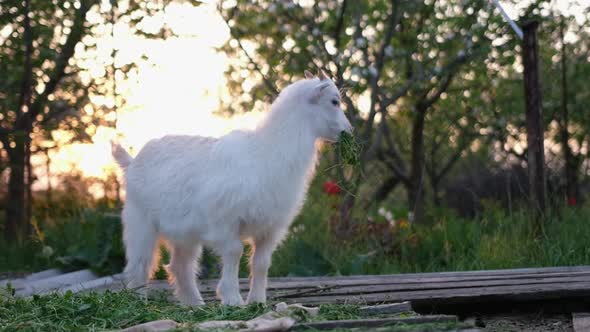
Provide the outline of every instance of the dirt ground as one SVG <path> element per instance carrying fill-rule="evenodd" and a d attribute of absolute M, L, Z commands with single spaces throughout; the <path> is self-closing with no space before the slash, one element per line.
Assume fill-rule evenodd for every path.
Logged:
<path fill-rule="evenodd" d="M 483 331 L 504 332 L 550 332 L 573 332 L 573 328 L 571 314 L 553 315 L 526 314 L 528 315 L 500 315 L 479 317 L 476 319 L 476 323 Z"/>

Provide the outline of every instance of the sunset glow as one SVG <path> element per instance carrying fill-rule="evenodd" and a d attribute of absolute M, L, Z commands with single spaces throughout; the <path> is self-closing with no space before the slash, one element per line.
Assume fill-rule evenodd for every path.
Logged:
<path fill-rule="evenodd" d="M 91 144 L 78 144 L 67 145 L 52 153 L 51 175 L 80 170 L 84 176 L 105 178 L 114 171 L 118 171 L 110 154 L 110 140 L 116 139 L 135 154 L 148 140 L 168 134 L 191 134 L 209 136 L 219 136 L 237 127 L 253 127 L 262 114 L 256 112 L 234 118 L 223 118 L 213 113 L 218 109 L 220 97 L 226 91 L 224 74 L 227 64 L 227 57 L 214 49 L 227 41 L 229 33 L 213 2 L 195 8 L 188 4 L 171 3 L 167 8 L 165 14 L 149 20 L 146 24 L 161 25 L 163 21 L 179 36 L 163 40 L 152 40 L 132 35 L 123 25 L 115 27 L 115 39 L 107 38 L 98 42 L 98 52 L 108 55 L 113 44 L 118 49 L 117 58 L 124 63 L 127 59 L 142 53 L 148 55 L 150 64 L 139 64 L 138 76 L 126 81 L 117 81 L 118 90 L 125 90 L 126 105 L 117 111 L 118 121 L 116 128 L 99 127 Z M 47 181 L 45 167 L 38 167 L 40 180 L 36 184 L 37 188 L 45 188 Z M 39 155 L 33 163 L 40 166 L 45 164 L 45 158 Z M 100 66 L 91 70 L 100 75 L 104 68 Z"/>
<path fill-rule="evenodd" d="M 229 32 L 225 23 L 218 13 L 216 1 L 211 1 L 197 7 L 184 3 L 171 3 L 162 14 L 144 21 L 142 29 L 156 29 L 164 23 L 178 36 L 162 40 L 154 40 L 135 35 L 128 29 L 126 23 L 116 23 L 114 40 L 109 33 L 97 43 L 97 52 L 100 56 L 109 57 L 114 46 L 117 50 L 116 62 L 127 63 L 140 54 L 148 55 L 149 63 L 138 63 L 138 74 L 125 81 L 121 79 L 117 81 L 119 93 L 126 101 L 126 105 L 118 109 L 117 115 L 118 121 L 116 128 L 98 127 L 91 144 L 58 144 L 59 149 L 51 153 L 51 175 L 66 173 L 78 170 L 85 176 L 104 179 L 113 172 L 119 172 L 110 154 L 110 141 L 115 138 L 134 154 L 149 140 L 168 134 L 192 134 L 208 136 L 219 136 L 238 127 L 254 127 L 263 113 L 253 112 L 235 118 L 223 118 L 214 114 L 219 107 L 219 101 L 226 91 L 224 71 L 229 63 L 226 55 L 216 50 L 228 40 Z M 46 188 L 47 180 L 44 155 L 36 155 L 33 161 L 40 181 L 35 182 L 35 189 Z M 366 116 L 370 101 L 369 94 L 365 93 L 356 102 L 362 116 Z M 501 1 L 511 18 L 517 18 L 518 10 L 526 6 L 527 0 L 514 6 Z M 558 0 L 555 4 L 562 12 L 576 11 L 576 8 L 568 8 L 567 1 Z M 105 66 L 96 64 L 90 71 L 94 75 L 104 75 Z M 113 103 L 109 95 L 102 98 L 95 98 L 97 103 Z M 574 37 L 567 35 L 566 40 Z M 57 179 L 51 179 L 57 185 Z"/>

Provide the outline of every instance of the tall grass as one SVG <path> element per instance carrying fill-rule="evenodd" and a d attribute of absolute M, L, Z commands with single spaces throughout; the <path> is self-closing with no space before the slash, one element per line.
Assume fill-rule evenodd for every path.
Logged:
<path fill-rule="evenodd" d="M 461 219 L 448 212 L 440 212 L 425 225 L 414 225 L 398 215 L 393 226 L 377 214 L 361 219 L 357 217 L 357 223 L 366 223 L 370 217 L 377 226 L 375 231 L 359 226 L 360 231 L 353 239 L 342 239 L 332 235 L 328 221 L 330 217 L 330 201 L 326 200 L 309 204 L 293 227 L 294 231 L 274 255 L 271 275 L 381 274 L 389 273 L 451 271 L 573 265 L 590 265 L 590 246 L 586 245 L 590 234 L 590 207 L 564 208 L 560 213 L 548 216 L 542 235 L 535 238 L 532 228 L 532 214 L 523 209 L 511 214 L 497 207 L 489 206 L 478 220 Z"/>
<path fill-rule="evenodd" d="M 15 271 L 20 271 L 24 272 L 40 270 L 51 267 L 58 267 L 68 270 L 84 268 L 90 268 L 101 274 L 120 272 L 124 262 L 124 253 L 121 238 L 121 224 L 118 217 L 114 217 L 99 210 L 85 209 L 71 215 L 33 223 L 33 233 L 24 243 L 10 244 L 0 241 L 0 249 L 3 253 L 0 257 L 0 272 Z"/>

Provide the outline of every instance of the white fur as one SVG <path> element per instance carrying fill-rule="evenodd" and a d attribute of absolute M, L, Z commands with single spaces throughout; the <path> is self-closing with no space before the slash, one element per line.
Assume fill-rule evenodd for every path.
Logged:
<path fill-rule="evenodd" d="M 239 292 L 238 267 L 244 241 L 251 243 L 253 250 L 251 261 L 251 284 L 247 302 L 265 302 L 267 271 L 270 265 L 272 252 L 288 230 L 290 224 L 301 208 L 316 165 L 318 148 L 323 140 L 336 141 L 341 131 L 350 131 L 351 127 L 340 107 L 339 91 L 330 79 L 311 78 L 299 81 L 285 88 L 272 106 L 264 121 L 253 131 L 234 131 L 218 139 L 195 136 L 168 136 L 148 142 L 134 159 L 117 144 L 113 144 L 113 156 L 125 171 L 126 185 L 126 203 L 122 214 L 127 258 L 125 273 L 129 287 L 140 287 L 145 285 L 156 264 L 156 241 L 162 236 L 171 247 L 172 258 L 168 269 L 172 275 L 177 298 L 184 304 L 193 305 L 204 304 L 197 288 L 195 274 L 202 245 L 211 248 L 223 259 L 222 275 L 217 290 L 223 304 L 240 305 L 244 303 Z M 332 104 L 333 99 L 339 101 L 337 106 Z"/>

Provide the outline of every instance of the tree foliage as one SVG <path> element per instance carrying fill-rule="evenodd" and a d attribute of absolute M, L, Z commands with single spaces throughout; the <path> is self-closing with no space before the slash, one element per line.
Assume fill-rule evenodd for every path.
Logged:
<path fill-rule="evenodd" d="M 269 100 L 287 83 L 302 76 L 305 69 L 321 69 L 331 73 L 337 84 L 344 88 L 343 98 L 347 114 L 354 121 L 356 134 L 365 147 L 362 158 L 365 177 L 351 180 L 357 184 L 367 183 L 375 192 L 362 198 L 370 203 L 374 198 L 383 199 L 400 183 L 407 192 L 408 209 L 418 222 L 424 219 L 426 183 L 430 183 L 432 200 L 437 205 L 441 182 L 461 160 L 470 155 L 513 163 L 526 162 L 524 115 L 524 97 L 522 81 L 521 42 L 490 1 L 335 1 L 242 1 L 219 8 L 231 31 L 231 38 L 223 49 L 235 60 L 226 72 L 233 97 L 226 105 L 228 112 L 243 111 L 261 107 L 260 100 Z M 542 21 L 540 43 L 543 77 L 555 77 L 559 68 L 556 29 L 561 21 L 551 4 L 535 1 L 520 10 L 520 21 L 535 19 Z M 583 76 L 578 74 L 587 66 L 587 20 L 580 24 L 574 23 L 573 18 L 567 18 L 569 31 L 579 37 L 568 49 L 572 57 L 568 79 L 575 87 Z M 545 121 L 547 137 L 558 142 L 557 131 L 549 129 L 555 122 L 560 104 L 560 85 L 543 83 Z M 585 89 L 568 89 L 570 108 L 584 107 Z M 570 145 L 581 146 L 588 129 L 581 129 L 571 136 Z M 582 112 L 572 113 L 571 131 L 587 121 Z M 349 197 L 343 211 L 348 213 L 356 198 Z"/>
<path fill-rule="evenodd" d="M 0 133 L 2 169 L 8 169 L 8 189 L 6 206 L 5 237 L 9 240 L 15 240 L 18 234 L 26 231 L 31 203 L 30 185 L 35 180 L 30 164 L 30 155 L 54 147 L 58 144 L 76 141 L 89 142 L 98 126 L 112 126 L 116 118 L 115 109 L 124 103 L 117 90 L 116 79 L 123 79 L 136 68 L 136 63 L 147 60 L 144 54 L 137 59 L 117 60 L 117 48 L 112 45 L 97 45 L 97 40 L 102 37 L 113 35 L 117 24 L 126 25 L 133 33 L 149 38 L 166 38 L 173 35 L 165 23 L 158 27 L 144 25 L 145 20 L 164 10 L 171 0 L 152 1 L 60 0 L 45 1 L 37 0 L 6 0 L 0 6 L 0 104 Z M 104 47 L 111 47 L 110 54 L 104 55 Z M 58 131 L 65 140 L 57 140 L 55 135 Z"/>

